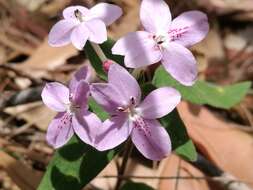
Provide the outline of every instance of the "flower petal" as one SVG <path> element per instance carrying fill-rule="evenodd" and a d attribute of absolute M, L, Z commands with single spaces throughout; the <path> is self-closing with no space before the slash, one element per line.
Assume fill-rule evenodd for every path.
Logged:
<path fill-rule="evenodd" d="M 118 64 L 113 64 L 109 67 L 108 76 L 108 80 L 110 84 L 116 87 L 118 91 L 119 91 L 126 102 L 128 104 L 130 103 L 131 97 L 134 97 L 137 105 L 138 104 L 139 104 L 141 97 L 141 90 L 137 81 L 136 80 L 128 71 Z"/>
<path fill-rule="evenodd" d="M 93 113 L 86 111 L 84 114 L 80 115 L 74 116 L 72 121 L 73 123 L 73 128 L 75 132 L 82 141 L 92 146 L 96 146 L 94 144 L 100 129 L 102 127 L 102 123 L 100 119 Z"/>
<path fill-rule="evenodd" d="M 66 8 L 63 10 L 63 17 L 66 19 L 76 19 L 75 12 L 76 10 L 80 11 L 83 15 L 84 16 L 88 15 L 89 11 L 90 10 L 85 7 L 81 6 L 70 6 Z"/>
<path fill-rule="evenodd" d="M 90 89 L 89 85 L 86 81 L 82 80 L 77 84 L 75 91 L 74 89 L 71 99 L 72 98 L 73 103 L 74 103 L 78 106 L 80 106 L 80 109 L 87 109 L 87 103 Z"/>
<path fill-rule="evenodd" d="M 137 46 L 141 46 L 147 42 L 145 41 L 148 41 L 151 34 L 145 31 L 138 31 L 136 32 L 131 32 L 127 34 L 127 35 L 123 37 L 118 40 L 117 41 L 112 48 L 112 53 L 114 54 L 123 55 L 123 56 L 129 52 L 133 52 L 137 49 L 134 48 Z"/>
<path fill-rule="evenodd" d="M 113 115 L 118 113 L 117 110 L 118 107 L 121 106 L 127 105 L 127 103 L 120 92 L 113 86 L 109 84 L 101 83 L 94 83 L 96 84 L 92 84 L 90 90 L 91 90 L 91 94 L 92 96 L 98 104 L 102 106 L 106 111 Z"/>
<path fill-rule="evenodd" d="M 137 124 L 134 126 L 132 131 L 131 138 L 137 149 L 147 158 L 153 160 L 160 160 L 168 156 L 171 151 L 171 143 L 170 138 L 168 134 L 165 129 L 160 124 L 157 120 L 142 120 L 141 125 L 137 125 Z"/>
<path fill-rule="evenodd" d="M 72 31 L 71 36 L 71 41 L 74 46 L 79 50 L 82 50 L 84 47 L 89 37 L 89 31 L 85 23 L 84 22 L 80 24 Z"/>
<path fill-rule="evenodd" d="M 77 25 L 77 24 L 74 19 L 70 19 L 68 20 L 61 20 L 55 24 L 52 28 L 49 33 L 48 40 L 49 45 L 54 47 L 58 47 L 66 45 L 70 43 L 71 42 L 70 37 L 73 30 Z"/>
<path fill-rule="evenodd" d="M 168 87 L 162 87 L 151 92 L 143 101 L 139 106 L 137 109 L 142 117 L 146 119 L 151 119 L 160 118 L 166 115 L 172 111 L 179 103 L 181 99 L 181 95 L 180 94 L 176 89 Z"/>
<path fill-rule="evenodd" d="M 90 9 L 90 18 L 94 18 L 102 20 L 106 25 L 110 25 L 111 24 L 116 20 L 122 15 L 122 9 L 118 6 L 112 4 L 104 3 L 99 3 Z"/>
<path fill-rule="evenodd" d="M 62 146 L 69 141 L 71 137 L 72 137 L 74 132 L 71 126 L 71 116 L 65 112 L 61 113 L 60 113 L 53 119 L 48 128 L 46 138 L 48 143 L 55 148 L 58 148 Z"/>
<path fill-rule="evenodd" d="M 154 34 L 166 31 L 168 31 L 169 28 L 171 23 L 171 15 L 169 7 L 164 0 L 143 0 L 141 4 L 140 11 L 140 16 L 141 22 L 145 29 L 146 30 Z"/>
<path fill-rule="evenodd" d="M 170 73 L 173 78 L 174 78 L 182 84 L 186 86 L 192 86 L 195 82 L 197 78 L 197 66 L 196 61 L 194 57 L 190 51 L 184 47 L 178 44 L 174 43 L 170 43 L 166 49 L 164 50 L 163 55 L 162 63 L 167 71 L 168 72 Z"/>
<path fill-rule="evenodd" d="M 100 132 L 100 136 L 96 139 L 96 144 L 95 142 L 96 147 L 99 151 L 103 151 L 114 148 L 126 140 L 129 136 L 132 130 L 132 126 L 130 121 L 124 116 L 123 117 L 119 116 L 118 117 L 114 117 L 110 119 L 109 119 L 104 122 Z"/>
<path fill-rule="evenodd" d="M 43 103 L 49 107 L 50 108 L 58 112 L 62 112 L 66 111 L 66 109 L 65 105 L 68 104 L 69 104 L 69 89 L 65 86 L 62 84 L 55 82 L 50 82 L 52 83 L 47 83 L 44 88 L 41 95 Z"/>
<path fill-rule="evenodd" d="M 107 39 L 107 35 L 106 26 L 103 21 L 102 21 L 98 19 L 94 19 L 90 20 L 86 22 L 85 23 L 87 28 L 89 32 L 89 40 L 95 43 L 100 44 L 106 41 Z"/>
<path fill-rule="evenodd" d="M 199 11 L 189 11 L 180 15 L 173 20 L 171 25 L 170 27 L 169 34 L 173 41 L 178 43 L 184 46 L 191 46 L 201 41 L 207 34 L 209 30 L 208 18 L 207 18 L 206 14 L 203 13 Z"/>
<path fill-rule="evenodd" d="M 160 49 L 156 47 L 156 43 L 153 39 L 153 35 L 147 32 L 143 31 L 139 31 L 137 32 L 132 32 L 128 34 L 124 37 L 118 40 L 115 44 L 112 49 L 112 53 L 114 54 L 125 55 L 125 65 L 128 67 L 133 68 L 137 68 L 155 63 L 161 60 L 162 55 L 161 54 Z"/>
<path fill-rule="evenodd" d="M 87 81 L 85 82 L 89 82 L 91 76 L 91 72 L 88 66 L 86 65 L 82 67 L 77 71 L 75 72 L 69 84 L 69 86 L 71 90 L 72 91 L 76 89 L 76 85 L 82 80 Z"/>

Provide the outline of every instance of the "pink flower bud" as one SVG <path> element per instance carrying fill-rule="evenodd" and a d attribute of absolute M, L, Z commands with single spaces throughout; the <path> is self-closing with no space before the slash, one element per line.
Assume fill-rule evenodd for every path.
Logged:
<path fill-rule="evenodd" d="M 103 68 L 105 72 L 108 72 L 109 71 L 109 67 L 116 62 L 112 61 L 113 60 L 107 60 L 103 62 Z"/>

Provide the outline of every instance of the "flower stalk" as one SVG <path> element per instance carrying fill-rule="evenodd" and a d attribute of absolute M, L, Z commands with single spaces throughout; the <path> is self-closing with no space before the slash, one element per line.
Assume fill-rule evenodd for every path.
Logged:
<path fill-rule="evenodd" d="M 133 144 L 130 139 L 129 139 L 126 144 L 125 147 L 126 147 L 124 152 L 123 154 L 123 158 L 122 163 L 120 167 L 118 172 L 118 176 L 123 176 L 125 172 L 127 166 L 128 160 L 132 152 L 133 146 Z M 115 188 L 115 190 L 119 190 L 122 182 L 122 179 L 120 178 L 118 178 L 117 181 Z"/>
<path fill-rule="evenodd" d="M 98 44 L 91 42 L 90 42 L 92 47 L 96 53 L 97 55 L 100 59 L 102 63 L 107 62 L 105 61 L 109 60 L 106 56 L 101 48 Z"/>

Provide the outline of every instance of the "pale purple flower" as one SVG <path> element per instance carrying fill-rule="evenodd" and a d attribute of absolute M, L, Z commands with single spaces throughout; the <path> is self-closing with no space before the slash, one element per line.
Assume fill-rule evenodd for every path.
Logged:
<path fill-rule="evenodd" d="M 160 160 L 168 155 L 171 151 L 171 144 L 169 136 L 166 131 L 156 119 L 156 118 L 160 118 L 166 115 L 173 110 L 180 101 L 181 97 L 178 91 L 172 88 L 166 87 L 160 88 L 153 91 L 141 102 L 141 90 L 135 78 L 127 72 L 124 68 L 117 64 L 114 64 L 110 66 L 108 73 L 108 79 L 109 83 L 99 83 L 91 85 L 91 92 L 92 96 L 106 111 L 110 113 L 111 117 L 104 122 L 99 135 L 95 142 L 96 149 L 102 151 L 114 148 L 115 147 L 125 141 L 130 136 L 132 141 L 139 151 L 147 158 L 153 160 Z"/>
<path fill-rule="evenodd" d="M 140 13 L 140 19 L 146 31 L 139 31 L 130 33 L 116 42 L 112 50 L 113 54 L 117 54 L 125 56 L 125 66 L 132 68 L 136 68 L 156 63 L 160 61 L 168 72 L 177 80 L 182 84 L 188 86 L 193 85 L 197 77 L 197 66 L 196 61 L 193 55 L 186 47 L 189 47 L 196 43 L 200 42 L 207 34 L 209 30 L 208 18 L 205 14 L 199 11 L 189 11 L 180 15 L 172 21 L 170 10 L 167 4 L 162 0 L 143 0 L 141 4 Z"/>
<path fill-rule="evenodd" d="M 100 44 L 106 41 L 107 39 L 106 25 L 110 25 L 122 15 L 122 11 L 120 7 L 111 4 L 105 3 L 100 3 L 89 9 L 82 6 L 70 6 L 63 10 L 63 19 L 56 23 L 52 28 L 49 34 L 49 44 L 54 47 L 58 47 L 66 45 L 72 42 L 72 43 L 77 49 L 82 50 L 85 45 L 87 40 L 95 43 Z"/>
<path fill-rule="evenodd" d="M 102 123 L 98 117 L 93 113 L 89 112 L 87 104 L 89 93 L 89 84 L 87 83 L 88 73 L 87 67 L 83 67 L 76 73 L 70 83 L 68 88 L 62 84 L 57 82 L 47 83 L 42 92 L 42 99 L 45 105 L 46 105 L 53 110 L 59 112 L 50 124 L 48 128 L 46 138 L 48 143 L 55 148 L 58 148 L 62 146 L 73 136 L 74 132 L 78 135 L 81 140 L 88 144 L 93 145 L 95 140 L 94 129 L 102 126 Z"/>

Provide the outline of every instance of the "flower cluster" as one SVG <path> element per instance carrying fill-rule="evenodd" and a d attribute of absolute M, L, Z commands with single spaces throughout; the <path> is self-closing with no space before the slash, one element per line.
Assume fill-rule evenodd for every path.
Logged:
<path fill-rule="evenodd" d="M 125 141 L 130 137 L 137 149 L 147 158 L 153 160 L 161 160 L 171 152 L 171 144 L 169 135 L 157 119 L 167 115 L 177 106 L 181 99 L 180 93 L 175 89 L 168 87 L 159 88 L 153 91 L 142 100 L 142 94 L 141 89 L 136 79 L 123 67 L 102 55 L 101 59 L 104 63 L 104 68 L 108 73 L 108 83 L 89 83 L 89 67 L 83 67 L 75 73 L 68 87 L 56 82 L 48 83 L 42 91 L 42 101 L 50 108 L 59 112 L 48 127 L 47 140 L 49 144 L 56 148 L 63 146 L 75 133 L 82 141 L 101 151 L 112 149 Z M 195 59 L 191 52 L 186 48 L 202 40 L 208 32 L 209 28 L 206 15 L 198 11 L 191 11 L 183 13 L 172 21 L 168 5 L 162 0 L 143 0 L 141 4 L 140 16 L 144 31 L 133 32 L 118 40 L 112 49 L 112 53 L 125 56 L 124 61 L 126 67 L 133 68 L 145 67 L 161 61 L 167 72 L 183 85 L 193 85 L 197 77 L 197 68 Z M 49 34 L 49 45 L 57 47 L 71 43 L 79 50 L 83 49 L 87 40 L 92 42 L 98 55 L 104 52 L 99 47 L 93 44 L 102 44 L 107 39 L 106 26 L 111 24 L 122 15 L 122 10 L 113 4 L 100 3 L 90 9 L 80 6 L 73 6 L 66 8 L 63 12 L 64 19 L 55 24 Z M 111 117 L 103 122 L 93 113 L 88 110 L 88 99 L 90 95 Z"/>

